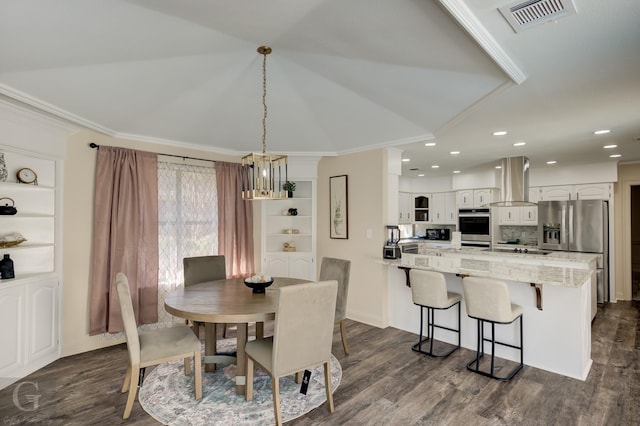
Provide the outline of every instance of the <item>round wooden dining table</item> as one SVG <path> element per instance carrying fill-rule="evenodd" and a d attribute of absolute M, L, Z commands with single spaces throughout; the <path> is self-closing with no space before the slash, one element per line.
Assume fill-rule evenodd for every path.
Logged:
<path fill-rule="evenodd" d="M 200 283 L 176 290 L 167 294 L 164 301 L 165 310 L 172 315 L 186 319 L 205 323 L 205 354 L 204 361 L 205 365 L 220 362 L 216 354 L 216 324 L 237 324 L 236 377 L 236 394 L 244 394 L 246 382 L 246 364 L 245 345 L 248 339 L 248 322 L 262 323 L 275 318 L 276 305 L 275 290 L 280 287 L 307 282 L 308 280 L 292 278 L 281 278 L 275 277 L 272 285 L 266 289 L 265 293 L 255 293 L 243 283 L 243 278 L 233 278 Z M 259 338 L 262 333 L 261 328 L 257 333 Z"/>

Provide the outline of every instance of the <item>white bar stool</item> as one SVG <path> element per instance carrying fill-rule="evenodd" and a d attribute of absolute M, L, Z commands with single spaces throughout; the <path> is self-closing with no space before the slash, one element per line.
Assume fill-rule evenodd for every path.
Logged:
<path fill-rule="evenodd" d="M 466 309 L 468 316 L 477 320 L 478 332 L 476 358 L 467 364 L 467 370 L 501 381 L 510 381 L 523 367 L 523 338 L 522 307 L 511 303 L 508 287 L 506 283 L 495 279 L 472 277 L 463 277 L 463 287 Z M 507 376 L 496 376 L 494 370 L 495 365 L 494 358 L 496 344 L 518 349 L 520 353 L 520 362 Z M 510 324 L 519 318 L 520 328 L 520 345 L 518 346 L 495 340 L 495 324 Z M 483 371 L 479 368 L 480 360 L 484 355 L 484 341 L 491 342 L 491 362 L 489 371 Z M 491 323 L 491 339 L 484 338 L 484 322 Z"/>
<path fill-rule="evenodd" d="M 412 346 L 412 350 L 434 357 L 443 358 L 448 356 L 460 347 L 460 307 L 461 295 L 456 293 L 451 293 L 447 291 L 446 283 L 444 274 L 430 271 L 410 269 L 410 279 L 413 303 L 420 306 L 420 334 L 418 343 Z M 458 336 L 458 344 L 454 348 L 443 354 L 437 354 L 433 352 L 434 328 L 438 328 L 456 332 Z M 455 329 L 435 324 L 434 319 L 434 310 L 444 310 L 452 307 L 457 304 L 458 322 L 458 328 Z M 423 340 L 423 313 L 425 307 L 427 310 L 427 336 Z M 422 350 L 422 344 L 429 340 L 429 351 Z"/>

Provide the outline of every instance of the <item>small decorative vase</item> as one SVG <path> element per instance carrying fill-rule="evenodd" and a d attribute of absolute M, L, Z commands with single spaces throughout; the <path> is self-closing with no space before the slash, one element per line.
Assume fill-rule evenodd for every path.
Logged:
<path fill-rule="evenodd" d="M 288 198 L 293 198 L 293 191 L 288 191 Z"/>
<path fill-rule="evenodd" d="M 8 175 L 8 171 L 6 166 L 4 157 L 4 153 L 0 153 L 0 182 L 5 182 L 7 179 Z"/>
<path fill-rule="evenodd" d="M 9 254 L 4 254 L 4 258 L 0 262 L 0 279 L 10 279 L 15 278 L 13 260 L 11 259 Z"/>

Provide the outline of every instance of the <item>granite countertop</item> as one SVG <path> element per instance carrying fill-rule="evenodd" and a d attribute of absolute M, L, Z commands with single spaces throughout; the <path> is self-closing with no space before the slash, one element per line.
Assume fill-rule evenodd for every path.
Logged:
<path fill-rule="evenodd" d="M 499 279 L 529 283 L 553 285 L 576 288 L 581 286 L 590 279 L 596 267 L 597 255 L 593 254 L 561 252 L 553 252 L 548 255 L 495 252 L 480 248 L 463 248 L 458 250 L 450 249 L 435 249 L 429 250 L 424 254 L 403 254 L 401 259 L 381 259 L 384 264 L 395 266 L 431 270 L 439 272 L 462 274 L 480 277 L 489 277 Z"/>

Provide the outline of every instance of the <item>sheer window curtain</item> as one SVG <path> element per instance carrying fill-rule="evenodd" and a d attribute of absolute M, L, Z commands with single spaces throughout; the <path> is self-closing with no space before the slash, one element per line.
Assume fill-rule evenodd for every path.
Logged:
<path fill-rule="evenodd" d="M 252 201 L 246 201 L 241 198 L 241 165 L 237 163 L 216 162 L 219 221 L 218 234 L 218 253 L 225 255 L 227 275 L 231 277 L 243 277 L 254 273 L 253 215 Z"/>
<path fill-rule="evenodd" d="M 159 161 L 158 166 L 158 181 L 159 253 L 158 310 L 159 327 L 169 326 L 177 320 L 164 310 L 164 298 L 166 294 L 183 285 L 183 257 L 214 255 L 218 253 L 218 203 L 216 177 L 217 171 L 213 163 L 209 167 Z"/>
<path fill-rule="evenodd" d="M 128 276 L 135 313 L 139 324 L 157 323 L 158 243 L 158 229 L 157 154 L 115 147 L 102 146 L 98 151 L 96 169 L 94 208 L 94 228 L 90 307 L 90 335 L 121 332 L 123 328 L 114 280 L 116 273 L 123 272 Z"/>

